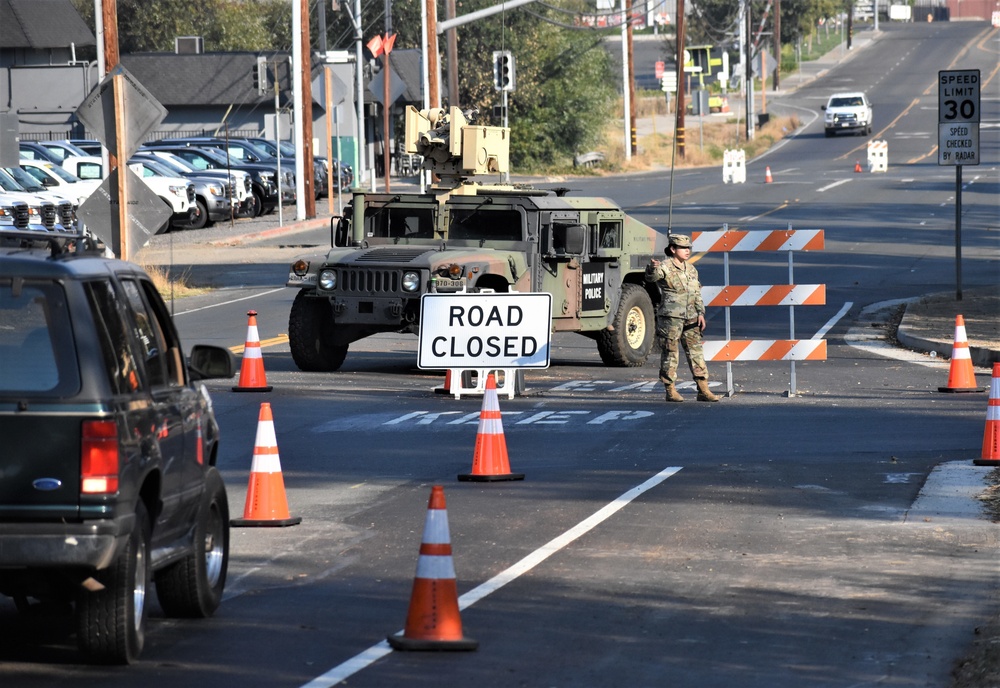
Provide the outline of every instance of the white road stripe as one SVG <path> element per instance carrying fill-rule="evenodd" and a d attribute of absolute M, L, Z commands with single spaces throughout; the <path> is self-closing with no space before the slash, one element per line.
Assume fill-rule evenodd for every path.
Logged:
<path fill-rule="evenodd" d="M 681 470 L 681 467 L 667 467 L 643 483 L 631 489 L 580 523 L 527 556 L 496 576 L 463 595 L 458 600 L 460 610 L 465 609 L 526 573 L 612 516 L 640 495 L 658 485 Z M 309 682 L 300 688 L 330 688 L 372 664 L 393 651 L 387 642 L 382 641 Z"/>

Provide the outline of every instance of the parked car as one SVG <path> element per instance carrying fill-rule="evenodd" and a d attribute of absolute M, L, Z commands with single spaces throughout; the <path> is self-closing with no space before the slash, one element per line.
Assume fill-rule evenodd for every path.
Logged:
<path fill-rule="evenodd" d="M 89 155 L 100 156 L 102 155 L 102 146 L 99 141 L 90 139 L 69 139 L 68 141 Z"/>
<path fill-rule="evenodd" d="M 45 231 L 73 231 L 75 227 L 75 210 L 72 201 L 49 192 L 35 182 L 31 187 L 38 189 L 37 193 L 29 191 L 23 186 L 5 169 L 0 169 L 0 192 L 14 196 L 26 202 L 29 207 L 29 229 Z"/>
<path fill-rule="evenodd" d="M 250 174 L 252 181 L 252 192 L 255 197 L 258 215 L 273 211 L 280 200 L 277 171 L 273 166 L 259 163 L 241 163 L 228 157 L 225 153 L 216 149 L 205 149 L 191 146 L 147 143 L 143 145 L 139 150 L 170 153 L 186 161 L 198 170 L 240 170 Z"/>
<path fill-rule="evenodd" d="M 100 185 L 100 180 L 82 180 L 54 163 L 46 161 L 20 159 L 20 168 L 35 178 L 42 185 L 48 188 L 76 201 L 78 206 L 84 202 Z"/>
<path fill-rule="evenodd" d="M 227 574 L 229 551 L 229 516 L 226 489 L 216 466 L 220 434 L 209 394 L 200 379 L 233 377 L 236 367 L 232 353 L 219 346 L 194 346 L 188 362 L 166 305 L 147 274 L 135 264 L 101 257 L 102 246 L 78 234 L 0 231 L 0 377 L 0 434 L 5 444 L 0 463 L 0 593 L 12 598 L 22 614 L 41 603 L 74 611 L 78 646 L 90 661 L 129 664 L 139 658 L 146 637 L 148 596 L 155 590 L 161 608 L 168 617 L 209 617 L 221 603 Z"/>
<path fill-rule="evenodd" d="M 61 162 L 61 161 L 71 157 L 83 157 L 90 156 L 101 157 L 100 148 L 96 153 L 88 152 L 81 148 L 69 140 L 40 140 L 33 143 L 43 147 L 47 150 Z"/>
<path fill-rule="evenodd" d="M 194 198 L 188 223 L 189 228 L 200 229 L 219 220 L 229 220 L 232 216 L 229 183 L 211 178 L 185 178 L 194 188 Z M 165 179 L 177 181 L 183 179 L 164 165 L 154 160 L 138 157 L 129 160 L 129 167 L 148 183 Z"/>
<path fill-rule="evenodd" d="M 22 199 L 14 195 L 0 193 L 0 232 L 20 230 L 28 230 L 30 217 L 30 211 L 27 203 Z"/>
<path fill-rule="evenodd" d="M 841 131 L 853 132 L 868 135 L 872 133 L 873 110 L 870 101 L 863 92 L 837 93 L 831 96 L 826 104 L 820 107 L 825 112 L 824 119 L 825 136 L 830 137 Z"/>
<path fill-rule="evenodd" d="M 336 188 L 336 182 L 339 168 L 340 187 L 341 191 L 348 191 L 353 185 L 353 171 L 352 167 L 334 158 L 331 165 L 327 157 L 321 156 L 314 156 L 314 160 L 322 164 L 324 171 L 322 183 L 323 187 L 322 195 L 327 195 L 328 179 L 331 175 L 334 180 L 334 188 Z M 277 155 L 279 144 L 272 140 L 263 138 L 251 138 L 247 140 L 266 150 L 273 156 Z M 288 156 L 295 158 L 295 147 L 289 141 L 280 141 L 281 157 Z"/>
<path fill-rule="evenodd" d="M 162 140 L 156 143 L 166 143 L 204 148 L 213 148 L 227 153 L 232 159 L 246 163 L 256 163 L 273 165 L 276 170 L 280 167 L 283 184 L 294 193 L 295 187 L 295 177 L 296 161 L 294 155 L 284 155 L 279 159 L 264 147 L 256 145 L 253 140 L 246 138 L 184 137 L 180 138 Z M 318 188 L 326 186 L 325 169 L 321 163 L 314 161 L 314 192 L 318 194 Z M 283 197 L 283 203 L 295 202 L 295 197 L 286 193 Z"/>
<path fill-rule="evenodd" d="M 19 144 L 20 158 L 26 160 L 51 162 L 62 167 L 81 179 L 92 179 L 103 180 L 100 174 L 101 168 L 101 158 L 97 156 L 83 155 L 66 155 L 66 150 L 47 146 L 44 142 L 30 141 L 21 141 Z"/>
<path fill-rule="evenodd" d="M 150 160 L 166 167 L 176 176 L 181 176 L 196 181 L 196 194 L 197 192 L 197 180 L 213 180 L 227 185 L 231 192 L 231 200 L 235 210 L 235 217 L 253 217 L 257 216 L 256 207 L 256 199 L 253 194 L 253 190 L 251 175 L 245 171 L 237 170 L 221 170 L 211 169 L 197 170 L 186 161 L 168 152 L 160 151 L 141 150 L 133 156 L 133 160 Z"/>
<path fill-rule="evenodd" d="M 178 177 L 138 174 L 142 180 L 171 210 L 171 217 L 168 225 L 173 228 L 188 228 L 196 212 L 196 195 L 194 185 L 187 179 Z M 89 174 L 95 174 L 97 179 L 104 180 L 103 164 L 97 158 L 96 169 Z M 63 167 L 79 159 L 73 158 L 67 160 Z M 90 179 L 89 175 L 83 179 Z"/>

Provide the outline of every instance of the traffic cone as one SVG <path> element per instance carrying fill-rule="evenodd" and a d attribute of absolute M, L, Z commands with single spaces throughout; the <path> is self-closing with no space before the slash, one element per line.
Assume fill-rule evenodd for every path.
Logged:
<path fill-rule="evenodd" d="M 230 520 L 231 526 L 270 526 L 279 527 L 295 525 L 301 522 L 301 517 L 290 517 L 280 464 L 272 413 L 270 404 L 265 402 L 261 404 L 243 518 Z"/>
<path fill-rule="evenodd" d="M 956 319 L 954 343 L 952 352 L 949 376 L 947 386 L 938 388 L 940 392 L 978 392 L 983 391 L 977 387 L 966 332 L 964 319 L 962 315 L 957 315 Z"/>
<path fill-rule="evenodd" d="M 773 181 L 772 175 L 769 166 L 766 166 L 765 177 L 765 183 L 772 183 Z"/>
<path fill-rule="evenodd" d="M 262 357 L 256 319 L 257 312 L 252 310 L 247 313 L 249 319 L 248 324 L 248 330 L 244 349 L 238 386 L 231 388 L 236 392 L 269 392 L 274 388 L 267 385 L 266 377 Z"/>
<path fill-rule="evenodd" d="M 982 458 L 973 461 L 974 465 L 983 466 L 1000 466 L 1000 363 L 994 363 L 990 388 L 990 394 L 987 409 L 987 414 L 982 451 Z"/>
<path fill-rule="evenodd" d="M 464 637 L 458 604 L 457 585 L 452 556 L 445 498 L 442 486 L 434 485 L 431 492 L 404 633 L 387 636 L 388 643 L 396 650 L 475 650 L 479 646 L 477 641 Z"/>
<path fill-rule="evenodd" d="M 452 369 L 446 369 L 445 378 L 443 386 L 440 386 L 433 389 L 434 392 L 440 394 L 449 394 L 451 390 Z"/>
<path fill-rule="evenodd" d="M 525 479 L 523 473 L 511 473 L 503 429 L 494 373 L 490 372 L 487 378 L 482 408 L 480 416 L 471 474 L 458 475 L 459 481 L 508 481 Z"/>
<path fill-rule="evenodd" d="M 854 170 L 855 173 L 862 173 L 863 171 L 859 161 L 856 161 L 856 162 Z"/>

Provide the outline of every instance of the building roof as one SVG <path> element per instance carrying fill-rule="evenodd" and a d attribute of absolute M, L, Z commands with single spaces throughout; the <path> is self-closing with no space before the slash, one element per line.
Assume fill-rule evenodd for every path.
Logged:
<path fill-rule="evenodd" d="M 79 47 L 96 45 L 95 36 L 69 0 L 0 0 L 0 47 L 20 49 L 44 49 L 57 48 L 68 49 L 72 43 Z"/>
<path fill-rule="evenodd" d="M 153 53 L 122 54 L 121 63 L 163 106 L 259 106 L 273 103 L 273 89 L 265 95 L 258 95 L 252 83 L 258 55 L 267 57 L 271 64 L 277 64 L 279 82 L 282 87 L 282 103 L 288 97 L 287 88 L 290 63 L 288 53 L 220 52 L 195 54 Z M 397 103 L 421 103 L 420 50 L 397 50 L 392 52 L 390 61 L 393 71 L 400 76 L 407 86 Z M 364 96 L 367 103 L 373 100 L 373 94 L 366 88 Z M 314 74 L 320 63 L 313 62 Z"/>

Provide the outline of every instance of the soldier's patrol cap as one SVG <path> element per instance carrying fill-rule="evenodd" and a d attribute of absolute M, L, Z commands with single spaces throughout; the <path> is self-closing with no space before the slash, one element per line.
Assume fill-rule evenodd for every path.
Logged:
<path fill-rule="evenodd" d="M 669 244 L 681 248 L 691 248 L 691 240 L 688 235 L 678 234 L 672 234 L 669 238 Z"/>

